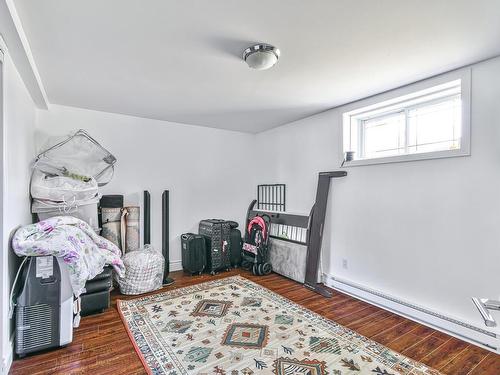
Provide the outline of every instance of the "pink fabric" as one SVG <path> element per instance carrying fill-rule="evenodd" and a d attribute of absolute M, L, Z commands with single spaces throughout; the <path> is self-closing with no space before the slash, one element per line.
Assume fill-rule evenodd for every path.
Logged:
<path fill-rule="evenodd" d="M 251 231 L 252 226 L 256 223 L 257 224 L 262 228 L 263 235 L 264 241 L 267 237 L 267 226 L 265 221 L 262 217 L 258 216 L 256 216 L 250 221 L 247 230 L 249 234 Z"/>

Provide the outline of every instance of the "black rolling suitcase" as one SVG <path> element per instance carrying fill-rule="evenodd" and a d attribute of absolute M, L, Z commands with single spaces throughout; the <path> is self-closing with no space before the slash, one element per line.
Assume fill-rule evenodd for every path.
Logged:
<path fill-rule="evenodd" d="M 206 259 L 206 245 L 204 236 L 196 234 L 191 233 L 181 234 L 182 260 L 182 266 L 184 271 L 190 273 L 191 275 L 196 274 L 201 274 L 204 270 L 207 264 Z"/>
<path fill-rule="evenodd" d="M 230 226 L 228 222 L 220 219 L 208 219 L 206 220 L 202 220 L 199 225 L 199 234 L 204 236 L 206 244 L 207 264 L 206 271 L 212 274 L 212 275 L 221 270 L 229 270 L 231 265 L 230 262 Z"/>
<path fill-rule="evenodd" d="M 242 259 L 242 250 L 243 242 L 241 232 L 238 228 L 238 223 L 233 221 L 228 221 L 230 228 L 230 263 L 233 268 L 240 267 Z"/>

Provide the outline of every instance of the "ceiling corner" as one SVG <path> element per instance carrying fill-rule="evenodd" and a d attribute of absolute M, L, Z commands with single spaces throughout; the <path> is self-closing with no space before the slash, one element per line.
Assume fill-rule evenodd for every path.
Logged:
<path fill-rule="evenodd" d="M 8 50 L 9 55 L 17 69 L 33 101 L 38 108 L 43 109 L 48 109 L 49 101 L 39 73 L 31 51 L 31 49 L 13 0 L 0 0 L 0 33 L 4 40 Z"/>

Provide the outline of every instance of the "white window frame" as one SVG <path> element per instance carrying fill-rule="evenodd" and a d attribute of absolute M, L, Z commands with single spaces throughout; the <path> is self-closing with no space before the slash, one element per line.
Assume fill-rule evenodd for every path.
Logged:
<path fill-rule="evenodd" d="M 342 136 L 340 138 L 340 160 L 343 160 L 345 151 L 349 151 L 350 144 L 350 135 L 348 142 L 343 135 L 351 133 L 351 117 L 362 112 L 368 111 L 371 109 L 375 110 L 407 99 L 412 99 L 415 93 L 424 94 L 425 90 L 429 90 L 437 86 L 460 80 L 461 84 L 461 99 L 462 107 L 460 148 L 455 150 L 448 150 L 419 153 L 406 154 L 391 156 L 372 158 L 360 158 L 347 162 L 344 163 L 344 167 L 403 162 L 443 158 L 470 156 L 470 145 L 471 131 L 470 127 L 471 97 L 471 68 L 467 67 L 447 73 L 364 99 L 344 106 L 341 109 Z M 395 110 L 386 114 L 399 112 Z M 428 104 L 426 101 L 423 105 Z"/>

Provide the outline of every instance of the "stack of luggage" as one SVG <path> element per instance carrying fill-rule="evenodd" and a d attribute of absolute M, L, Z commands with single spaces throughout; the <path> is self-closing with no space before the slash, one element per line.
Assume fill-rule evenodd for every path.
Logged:
<path fill-rule="evenodd" d="M 183 269 L 187 272 L 193 274 L 200 274 L 205 271 L 213 275 L 218 272 L 228 270 L 233 267 L 239 267 L 241 260 L 241 255 L 242 243 L 241 232 L 237 229 L 238 225 L 236 222 L 217 219 L 206 219 L 199 222 L 199 234 L 188 233 L 181 235 L 182 258 Z"/>
<path fill-rule="evenodd" d="M 98 213 L 99 193 L 98 188 L 108 183 L 113 175 L 116 158 L 83 130 L 79 130 L 73 135 L 50 147 L 37 156 L 33 169 L 30 186 L 30 191 L 32 199 L 32 213 L 36 215 L 39 221 L 54 216 L 74 216 L 88 223 L 95 231 L 99 232 Z"/>

